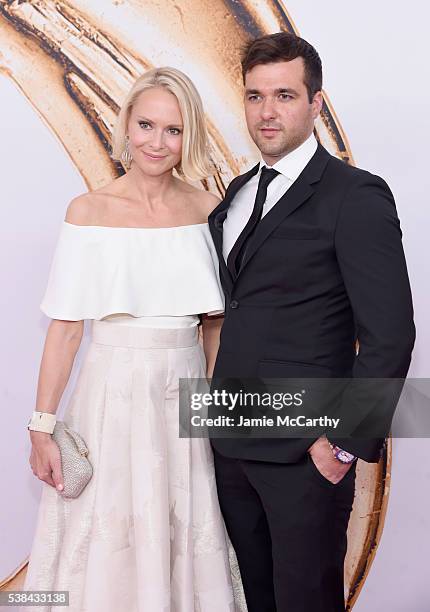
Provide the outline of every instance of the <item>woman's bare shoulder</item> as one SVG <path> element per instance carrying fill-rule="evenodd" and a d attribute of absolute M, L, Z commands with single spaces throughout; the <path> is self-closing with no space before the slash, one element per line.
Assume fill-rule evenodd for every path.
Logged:
<path fill-rule="evenodd" d="M 98 208 L 96 200 L 98 199 L 90 192 L 88 193 L 82 194 L 72 199 L 67 208 L 65 219 L 66 222 L 76 225 L 93 225 L 96 215 L 96 209 Z"/>
<path fill-rule="evenodd" d="M 103 212 L 107 207 L 112 196 L 115 196 L 115 191 L 113 183 L 109 184 L 93 191 L 82 194 L 72 199 L 67 208 L 65 220 L 70 223 L 77 225 L 97 225 L 103 215 Z"/>
<path fill-rule="evenodd" d="M 216 195 L 210 192 L 204 190 L 202 200 L 202 204 L 204 208 L 204 210 L 207 214 L 208 216 L 216 207 L 221 201 L 221 199 Z"/>
<path fill-rule="evenodd" d="M 193 188 L 192 195 L 194 201 L 199 211 L 202 218 L 202 222 L 206 222 L 209 215 L 220 202 L 220 198 L 214 194 L 208 191 L 200 189 Z"/>

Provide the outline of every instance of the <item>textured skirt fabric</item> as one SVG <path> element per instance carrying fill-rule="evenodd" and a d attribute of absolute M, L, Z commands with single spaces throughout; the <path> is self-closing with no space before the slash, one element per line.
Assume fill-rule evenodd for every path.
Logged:
<path fill-rule="evenodd" d="M 74 612 L 230 612 L 245 609 L 238 581 L 237 566 L 225 530 L 218 503 L 211 448 L 207 439 L 184 439 L 178 437 L 178 378 L 205 377 L 203 350 L 197 341 L 197 328 L 172 330 L 139 328 L 94 321 L 93 338 L 81 369 L 76 387 L 64 415 L 64 422 L 81 434 L 90 451 L 89 457 L 94 469 L 93 478 L 77 499 L 63 499 L 54 488 L 44 483 L 33 544 L 24 589 L 69 591 L 69 611 Z M 21 608 L 42 612 L 50 612 L 51 606 Z"/>

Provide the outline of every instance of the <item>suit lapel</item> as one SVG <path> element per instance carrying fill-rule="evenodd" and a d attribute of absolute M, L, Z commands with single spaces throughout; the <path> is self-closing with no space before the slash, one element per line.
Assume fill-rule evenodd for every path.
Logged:
<path fill-rule="evenodd" d="M 230 184 L 227 190 L 224 198 L 217 207 L 213 210 L 208 219 L 209 227 L 219 260 L 220 268 L 220 273 L 225 282 L 225 286 L 230 294 L 234 282 L 223 256 L 223 224 L 227 216 L 228 209 L 234 197 L 247 181 L 258 172 L 259 167 L 259 163 L 246 173 L 235 178 Z"/>
<path fill-rule="evenodd" d="M 283 220 L 311 197 L 315 190 L 313 185 L 319 181 L 330 158 L 330 154 L 319 144 L 317 150 L 301 174 L 287 191 L 266 215 L 262 218 L 257 227 L 255 233 L 250 242 L 240 270 L 239 269 L 238 277 L 249 261 L 268 237 L 279 225 Z"/>
<path fill-rule="evenodd" d="M 236 278 L 240 275 L 247 264 L 263 243 L 283 220 L 311 197 L 315 190 L 313 185 L 319 181 L 331 156 L 322 145 L 318 144 L 317 150 L 301 174 L 285 194 L 261 220 L 249 245 L 240 270 Z M 223 256 L 223 224 L 227 216 L 228 209 L 234 197 L 247 181 L 258 172 L 259 163 L 249 171 L 233 180 L 227 190 L 224 198 L 217 207 L 213 210 L 208 219 L 209 227 L 219 260 L 220 268 L 220 273 L 224 281 L 224 286 L 230 294 L 235 280 L 228 269 Z"/>

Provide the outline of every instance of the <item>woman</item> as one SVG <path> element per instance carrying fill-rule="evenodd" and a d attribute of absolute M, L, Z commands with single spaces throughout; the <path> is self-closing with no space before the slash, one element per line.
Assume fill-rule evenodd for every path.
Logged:
<path fill-rule="evenodd" d="M 45 482 L 25 586 L 25 590 L 67 590 L 72 612 L 226 612 L 235 610 L 228 558 L 228 547 L 216 495 L 213 461 L 208 440 L 178 438 L 178 379 L 211 376 L 218 345 L 223 299 L 217 274 L 218 265 L 206 221 L 218 198 L 173 176 L 174 169 L 191 181 L 201 179 L 210 173 L 204 117 L 200 97 L 187 76 L 171 67 L 149 70 L 135 82 L 119 114 L 113 140 L 113 158 L 121 159 L 128 172 L 104 187 L 75 198 L 68 207 L 41 309 L 51 318 L 40 369 L 36 411 L 44 413 L 38 423 L 46 422 L 45 431 L 35 425 L 30 433 L 32 445 L 30 461 L 34 474 Z M 95 474 L 76 499 L 64 499 L 59 492 L 63 484 L 59 448 L 49 432 L 82 337 L 84 320 L 93 320 L 92 340 L 63 420 L 85 439 Z M 199 314 L 202 318 L 204 356 L 198 342 Z"/>

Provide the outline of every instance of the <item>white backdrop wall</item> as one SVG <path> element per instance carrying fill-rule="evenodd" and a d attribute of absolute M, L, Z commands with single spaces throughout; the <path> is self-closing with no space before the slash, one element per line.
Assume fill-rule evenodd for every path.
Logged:
<path fill-rule="evenodd" d="M 428 260 L 427 249 L 430 214 L 428 199 L 430 184 L 427 149 L 430 123 L 428 111 L 429 85 L 425 44 L 430 14 L 427 3 L 417 0 L 408 3 L 364 0 L 355 3 L 333 0 L 324 3 L 289 0 L 284 3 L 301 35 L 314 44 L 322 57 L 324 68 L 324 86 L 349 141 L 356 164 L 384 177 L 395 195 L 404 236 L 404 244 L 413 292 L 418 334 L 410 376 L 429 377 L 430 365 L 426 350 L 430 343 Z M 47 322 L 39 309 L 58 228 L 69 200 L 86 189 L 60 145 L 8 79 L 0 74 L 0 97 L 2 101 L 0 163 L 2 174 L 0 195 L 1 327 L 1 389 L 3 425 L 0 431 L 0 458 L 2 469 L 0 578 L 5 576 L 29 554 L 41 485 L 32 474 L 28 463 L 30 448 L 25 424 L 33 408 L 38 368 Z M 361 612 L 380 610 L 395 612 L 429 612 L 430 606 L 428 552 L 430 548 L 430 493 L 429 440 L 394 440 L 391 496 L 382 540 L 371 571 L 354 610 Z"/>

